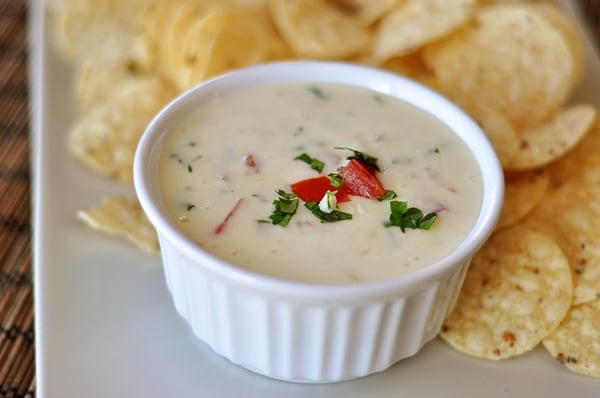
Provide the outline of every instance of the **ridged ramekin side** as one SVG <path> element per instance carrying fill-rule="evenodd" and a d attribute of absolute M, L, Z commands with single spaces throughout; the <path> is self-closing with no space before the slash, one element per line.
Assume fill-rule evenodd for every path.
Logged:
<path fill-rule="evenodd" d="M 214 274 L 189 260 L 165 239 L 161 238 L 161 248 L 167 284 L 178 312 L 190 325 L 195 335 L 219 353 L 234 363 L 266 376 L 289 381 L 313 383 L 334 382 L 363 376 L 384 370 L 400 360 L 416 354 L 425 344 L 436 336 L 446 315 L 455 301 L 467 264 L 440 279 L 428 283 L 408 296 L 391 294 L 387 297 L 331 300 L 326 301 L 267 292 L 242 285 Z"/>

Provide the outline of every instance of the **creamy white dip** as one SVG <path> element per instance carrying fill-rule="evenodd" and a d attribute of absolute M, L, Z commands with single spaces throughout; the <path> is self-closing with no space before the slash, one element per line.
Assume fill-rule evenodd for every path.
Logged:
<path fill-rule="evenodd" d="M 481 174 L 473 157 L 465 145 L 452 131 L 433 116 L 401 100 L 356 87 L 318 83 L 314 84 L 285 84 L 261 87 L 218 97 L 202 108 L 167 136 L 159 165 L 160 185 L 163 200 L 175 224 L 189 237 L 204 249 L 238 266 L 264 274 L 290 280 L 321 283 L 350 283 L 376 281 L 401 275 L 421 268 L 438 260 L 453 251 L 470 231 L 479 214 L 482 197 Z M 323 224 L 301 203 L 286 227 L 271 224 L 269 218 L 273 211 L 278 189 L 291 193 L 291 183 L 320 175 L 306 163 L 294 158 L 303 153 L 326 163 L 321 175 L 335 172 L 346 163 L 351 152 L 336 147 L 352 148 L 378 158 L 381 171 L 377 175 L 385 188 L 397 192 L 397 199 L 426 213 L 435 212 L 439 215 L 430 230 L 408 229 L 403 233 L 398 227 L 385 227 L 390 215 L 390 202 L 352 196 L 350 201 L 338 204 L 338 210 L 352 214 L 353 219 Z"/>

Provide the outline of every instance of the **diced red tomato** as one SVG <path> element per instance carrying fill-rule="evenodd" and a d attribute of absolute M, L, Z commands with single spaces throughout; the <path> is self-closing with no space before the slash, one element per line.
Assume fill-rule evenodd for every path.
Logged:
<path fill-rule="evenodd" d="M 336 196 L 337 203 L 345 202 L 350 200 L 347 193 L 343 190 L 332 186 L 329 177 L 325 176 L 319 176 L 317 177 L 311 178 L 299 181 L 291 185 L 292 192 L 293 192 L 302 200 L 306 202 L 309 201 L 320 201 L 326 193 L 328 191 L 337 191 Z"/>
<path fill-rule="evenodd" d="M 259 172 L 258 166 L 254 157 L 252 154 L 248 154 L 244 156 L 244 163 L 249 172 L 256 174 Z"/>
<path fill-rule="evenodd" d="M 378 198 L 384 195 L 385 191 L 384 187 L 377 177 L 373 168 L 356 159 L 351 159 L 345 166 L 341 168 L 338 174 L 344 178 L 343 190 L 349 194 L 374 199 Z"/>

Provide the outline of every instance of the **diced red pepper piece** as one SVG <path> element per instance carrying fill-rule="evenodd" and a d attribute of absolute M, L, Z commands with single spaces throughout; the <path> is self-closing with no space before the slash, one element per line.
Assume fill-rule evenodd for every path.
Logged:
<path fill-rule="evenodd" d="M 224 231 L 226 226 L 228 222 L 234 214 L 238 209 L 242 201 L 242 198 L 239 198 L 236 202 L 233 208 L 231 209 L 222 222 L 217 225 L 214 230 L 214 233 L 218 235 Z"/>
<path fill-rule="evenodd" d="M 332 186 L 331 183 L 330 178 L 326 176 L 319 176 L 317 177 L 311 178 L 299 181 L 291 185 L 291 189 L 303 202 L 314 201 L 319 202 L 328 191 L 337 191 L 336 196 L 337 203 L 345 202 L 350 200 L 347 193 L 343 190 Z"/>
<path fill-rule="evenodd" d="M 351 159 L 345 166 L 341 168 L 338 174 L 344 178 L 343 190 L 349 194 L 374 199 L 384 196 L 385 191 L 384 187 L 375 174 L 373 169 L 368 167 L 362 162 L 356 159 Z"/>

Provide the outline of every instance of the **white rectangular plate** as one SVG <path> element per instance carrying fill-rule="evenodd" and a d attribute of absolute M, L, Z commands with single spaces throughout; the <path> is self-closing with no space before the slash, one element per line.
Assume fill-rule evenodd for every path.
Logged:
<path fill-rule="evenodd" d="M 512 397 L 597 396 L 600 391 L 600 381 L 569 372 L 541 348 L 518 358 L 497 362 L 472 358 L 457 352 L 439 340 L 431 342 L 415 357 L 400 362 L 387 371 L 354 381 L 325 385 L 303 385 L 270 380 L 233 365 L 196 340 L 186 324 L 175 312 L 165 285 L 159 259 L 142 254 L 124 243 L 90 230 L 74 219 L 76 210 L 89 207 L 107 193 L 133 193 L 130 189 L 95 176 L 71 158 L 66 150 L 66 132 L 75 115 L 70 93 L 70 69 L 52 50 L 48 44 L 41 2 L 31 2 L 33 40 L 32 67 L 33 94 L 32 153 L 34 220 L 34 249 L 37 395 L 41 398 L 108 397 L 186 397 L 193 396 L 245 398 L 318 396 L 337 397 L 436 397 L 440 396 L 475 397 Z M 593 102 L 600 108 L 600 60 L 589 41 L 586 48 L 588 60 L 585 82 L 575 95 L 577 99 Z M 574 11 L 570 3 L 565 3 L 567 10 Z"/>

